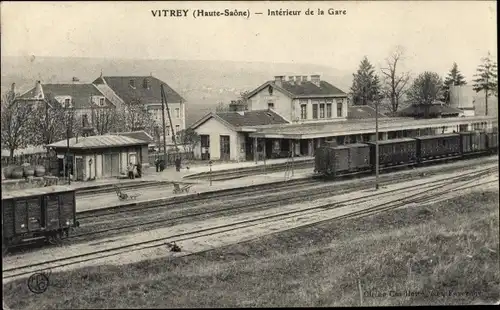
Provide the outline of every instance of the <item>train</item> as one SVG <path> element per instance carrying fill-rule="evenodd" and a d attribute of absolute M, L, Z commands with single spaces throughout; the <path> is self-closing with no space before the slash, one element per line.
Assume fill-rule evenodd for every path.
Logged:
<path fill-rule="evenodd" d="M 76 219 L 76 190 L 65 186 L 51 186 L 49 187 L 35 188 L 2 193 L 2 252 L 4 253 L 11 247 L 40 240 L 46 241 L 51 244 L 57 244 L 62 239 L 69 236 L 71 229 L 79 226 L 79 222 Z"/>
<path fill-rule="evenodd" d="M 491 154 L 496 153 L 498 149 L 498 132 L 469 131 L 465 132 L 425 136 L 421 136 L 413 138 L 402 138 L 379 141 L 379 169 L 385 169 L 389 167 L 400 167 L 414 165 L 418 166 L 424 163 L 464 158 L 476 155 Z M 372 142 L 338 145 L 334 142 L 327 142 L 316 149 L 314 171 L 317 176 L 326 177 L 335 177 L 340 175 L 375 171 L 376 155 L 376 143 Z"/>

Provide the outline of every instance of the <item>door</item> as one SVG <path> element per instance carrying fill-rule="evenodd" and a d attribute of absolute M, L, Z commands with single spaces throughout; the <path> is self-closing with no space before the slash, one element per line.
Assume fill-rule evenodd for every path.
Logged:
<path fill-rule="evenodd" d="M 200 135 L 200 141 L 201 155 L 201 159 L 204 160 L 209 160 L 210 158 L 210 136 L 208 135 Z"/>
<path fill-rule="evenodd" d="M 76 160 L 76 180 L 79 181 L 84 181 L 84 171 L 85 167 L 83 158 L 81 157 L 77 157 Z"/>
<path fill-rule="evenodd" d="M 112 175 L 112 165 L 111 154 L 103 154 L 103 161 L 102 174 L 104 178 L 111 177 Z"/>
<path fill-rule="evenodd" d="M 220 138 L 220 152 L 221 160 L 222 160 L 226 161 L 230 159 L 230 136 L 225 135 L 221 135 Z"/>
<path fill-rule="evenodd" d="M 120 154 L 118 153 L 115 153 L 111 154 L 111 175 L 112 177 L 121 175 L 120 174 Z"/>

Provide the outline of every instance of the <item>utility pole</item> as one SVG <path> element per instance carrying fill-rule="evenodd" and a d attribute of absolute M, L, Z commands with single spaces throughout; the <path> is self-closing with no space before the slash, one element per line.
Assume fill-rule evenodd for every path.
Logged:
<path fill-rule="evenodd" d="M 171 118 L 170 110 L 168 106 L 168 102 L 164 91 L 164 87 L 162 83 L 161 85 L 161 88 L 162 102 L 165 102 L 166 107 L 171 129 L 172 134 L 172 138 L 176 152 L 177 158 L 179 155 L 179 151 L 177 146 L 176 137 L 176 133 L 174 130 L 174 129 Z M 166 147 L 165 145 L 164 150 Z"/>
<path fill-rule="evenodd" d="M 163 142 L 164 158 L 165 166 L 167 162 L 166 141 L 166 135 L 165 116 L 165 107 L 163 93 L 163 85 L 161 85 L 161 97 L 162 111 L 162 115 L 163 133 Z"/>
<path fill-rule="evenodd" d="M 375 103 L 375 108 L 376 114 L 375 118 L 376 124 L 376 131 L 375 150 L 375 161 L 376 179 L 376 190 L 380 189 L 379 188 L 379 146 L 378 142 L 379 138 L 378 127 L 378 99 Z"/>
<path fill-rule="evenodd" d="M 68 185 L 72 184 L 71 183 L 71 177 L 69 167 L 69 163 L 70 143 L 70 130 L 72 129 L 73 123 L 73 116 L 67 106 L 65 106 L 67 121 L 66 126 L 67 124 L 66 131 L 67 144 L 66 159 L 66 164 L 68 167 L 67 171 L 68 175 Z M 72 98 L 69 103 L 72 104 Z"/>

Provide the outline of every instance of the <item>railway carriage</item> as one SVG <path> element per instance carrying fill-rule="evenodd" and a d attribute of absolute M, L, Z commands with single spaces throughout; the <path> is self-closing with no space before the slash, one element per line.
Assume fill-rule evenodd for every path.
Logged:
<path fill-rule="evenodd" d="M 408 165 L 417 162 L 416 140 L 412 138 L 402 138 L 400 139 L 395 139 L 379 141 L 378 143 L 379 151 L 379 163 L 380 167 L 388 166 L 401 165 Z M 376 153 L 376 142 L 369 142 L 370 148 L 371 159 L 371 163 L 375 163 Z"/>
<path fill-rule="evenodd" d="M 424 136 L 416 137 L 417 143 L 417 154 L 420 162 L 428 160 L 444 159 L 451 156 L 453 157 L 460 156 L 461 152 L 460 143 L 460 134 L 444 134 L 442 135 Z"/>
<path fill-rule="evenodd" d="M 2 223 L 3 239 L 2 245 L 4 251 L 11 246 L 42 239 L 47 241 L 53 244 L 58 242 L 63 236 L 68 236 L 71 228 L 80 226 L 76 219 L 76 211 L 75 190 L 64 186 L 52 186 L 50 187 L 36 188 L 2 193 Z"/>

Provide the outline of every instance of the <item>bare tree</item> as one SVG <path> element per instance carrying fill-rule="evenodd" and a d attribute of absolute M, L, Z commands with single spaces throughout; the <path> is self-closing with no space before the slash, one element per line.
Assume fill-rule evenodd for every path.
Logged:
<path fill-rule="evenodd" d="M 386 59 L 386 66 L 380 69 L 384 77 L 383 82 L 382 92 L 386 98 L 390 98 L 390 102 L 389 109 L 392 114 L 396 113 L 400 105 L 400 100 L 404 94 L 406 88 L 408 84 L 410 77 L 410 72 L 398 72 L 398 65 L 404 58 L 404 50 L 402 46 L 397 46 L 394 52 Z"/>
<path fill-rule="evenodd" d="M 45 100 L 39 102 L 34 107 L 33 115 L 32 119 L 37 129 L 34 133 L 34 139 L 33 144 L 40 145 L 45 145 L 50 144 L 65 138 L 65 131 L 63 123 L 60 121 L 64 119 L 64 112 L 61 105 L 50 92 L 45 95 Z"/>
<path fill-rule="evenodd" d="M 119 122 L 120 118 L 115 108 L 113 107 L 91 107 L 91 123 L 94 128 L 97 135 L 103 135 L 108 133 L 117 131 L 119 128 Z"/>
<path fill-rule="evenodd" d="M 10 158 L 12 159 L 14 155 L 14 151 L 19 148 L 24 147 L 33 139 L 32 136 L 35 131 L 30 121 L 32 118 L 33 104 L 29 102 L 19 101 L 16 100 L 19 95 L 11 91 L 2 96 L 1 105 L 1 139 L 2 145 L 7 147 L 10 152 Z"/>
<path fill-rule="evenodd" d="M 118 115 L 117 123 L 122 125 L 118 126 L 119 131 L 127 131 L 144 130 L 150 134 L 154 134 L 155 122 L 150 113 L 143 104 L 140 99 L 135 99 L 124 105 L 122 111 L 117 111 L 117 117 Z"/>

